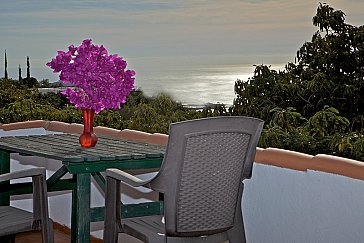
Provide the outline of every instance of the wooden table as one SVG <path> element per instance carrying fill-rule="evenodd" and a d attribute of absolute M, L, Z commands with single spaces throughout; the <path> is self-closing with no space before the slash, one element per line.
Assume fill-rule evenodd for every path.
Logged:
<path fill-rule="evenodd" d="M 91 175 L 103 191 L 105 187 L 105 178 L 99 173 L 109 168 L 119 168 L 124 170 L 139 169 L 159 168 L 163 159 L 165 150 L 164 146 L 142 143 L 129 140 L 100 136 L 97 145 L 93 148 L 82 148 L 78 141 L 79 135 L 73 134 L 55 134 L 51 135 L 37 135 L 27 136 L 5 137 L 0 138 L 0 174 L 10 172 L 10 153 L 18 153 L 22 155 L 35 156 L 59 160 L 62 161 L 62 165 L 47 181 L 48 191 L 55 191 L 72 190 L 71 242 L 90 242 L 90 222 L 98 221 L 102 221 L 104 216 L 104 207 L 90 208 Z M 163 211 L 163 202 L 155 202 L 153 203 L 145 203 L 122 206 L 122 217 L 132 217 L 144 215 L 161 214 Z M 0 193 L 0 205 L 9 205 L 10 195 L 14 195 L 23 194 L 31 192 L 31 183 L 26 183 L 8 184 L 1 186 L 8 188 L 4 192 Z M 67 172 L 73 175 L 72 179 L 61 179 Z"/>

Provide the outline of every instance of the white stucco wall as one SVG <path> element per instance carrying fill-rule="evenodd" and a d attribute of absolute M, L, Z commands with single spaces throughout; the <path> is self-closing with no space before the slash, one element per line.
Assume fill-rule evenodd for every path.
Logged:
<path fill-rule="evenodd" d="M 246 180 L 243 198 L 243 212 L 248 243 L 285 243 L 300 242 L 340 243 L 344 242 L 357 243 L 364 243 L 364 181 L 352 179 L 347 177 L 314 171 L 303 172 L 255 163 L 252 179 Z M 49 193 L 50 217 L 55 221 L 70 227 L 71 207 L 71 192 L 64 193 Z M 48 177 L 61 166 L 61 161 L 31 157 L 27 157 L 11 154 L 11 171 L 37 166 L 46 167 Z M 156 198 L 156 194 L 151 194 L 147 191 L 141 193 L 131 189 L 122 188 L 125 193 L 121 198 L 126 203 L 147 201 Z M 42 128 L 8 131 L 0 131 L 0 136 L 35 134 L 39 135 L 49 133 Z M 104 198 L 98 189 L 92 184 L 91 193 L 91 206 L 104 206 Z M 32 206 L 29 199 L 24 200 L 24 196 L 13 197 L 12 204 L 31 211 Z M 102 223 L 92 223 L 91 228 L 93 236 L 102 238 Z M 141 175 L 146 178 L 152 175 Z"/>
<path fill-rule="evenodd" d="M 245 182 L 245 188 L 243 200 L 243 210 L 247 239 L 248 243 L 279 242 L 303 242 L 340 243 L 344 242 L 359 243 L 364 242 L 364 182 L 342 176 L 315 171 L 302 172 L 259 164 L 255 163 L 252 179 Z"/>

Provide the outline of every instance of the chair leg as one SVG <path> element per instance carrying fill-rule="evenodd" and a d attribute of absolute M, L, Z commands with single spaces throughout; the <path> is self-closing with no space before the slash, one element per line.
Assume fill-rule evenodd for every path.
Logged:
<path fill-rule="evenodd" d="M 118 235 L 120 227 L 121 222 L 120 215 L 121 206 L 120 189 L 120 182 L 112 178 L 107 177 L 106 181 L 105 200 L 106 204 L 105 205 L 104 229 L 104 233 L 103 237 L 104 243 L 118 243 Z"/>
<path fill-rule="evenodd" d="M 237 224 L 227 232 L 229 240 L 230 243 L 246 243 L 246 238 L 245 234 L 244 225 L 242 224 Z"/>
<path fill-rule="evenodd" d="M 45 243 L 53 243 L 54 241 L 53 230 L 53 222 L 49 218 L 48 206 L 48 202 L 47 187 L 45 179 L 43 175 L 38 175 L 40 176 L 34 176 L 33 179 L 33 196 L 34 198 L 33 203 L 33 207 L 34 217 L 41 220 L 42 240 Z"/>
<path fill-rule="evenodd" d="M 227 232 L 229 240 L 230 243 L 246 243 L 246 237 L 245 233 L 243 217 L 242 210 L 242 197 L 244 186 L 243 182 L 240 187 L 239 190 L 239 199 L 236 208 L 234 223 L 235 221 L 234 227 L 227 231 Z"/>
<path fill-rule="evenodd" d="M 16 236 L 14 233 L 13 235 L 9 235 L 3 236 L 0 237 L 0 242 L 9 243 L 15 243 L 15 240 Z"/>
<path fill-rule="evenodd" d="M 47 242 L 52 243 L 54 242 L 54 234 L 53 221 L 52 219 L 48 219 L 48 221 L 49 233 L 48 231 L 46 235 L 47 239 Z"/>

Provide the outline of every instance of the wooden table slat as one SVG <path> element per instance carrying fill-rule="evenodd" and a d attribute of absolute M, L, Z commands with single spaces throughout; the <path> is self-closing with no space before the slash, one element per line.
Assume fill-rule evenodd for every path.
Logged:
<path fill-rule="evenodd" d="M 100 136 L 97 145 L 92 148 L 84 148 L 80 146 L 78 140 L 80 135 L 76 134 L 54 134 L 50 135 L 33 135 L 27 136 L 5 137 L 0 138 L 0 149 L 21 153 L 25 155 L 30 155 L 41 156 L 68 162 L 80 162 L 107 161 L 152 158 L 158 158 L 164 156 L 165 147 L 160 145 L 156 145 L 105 136 Z"/>

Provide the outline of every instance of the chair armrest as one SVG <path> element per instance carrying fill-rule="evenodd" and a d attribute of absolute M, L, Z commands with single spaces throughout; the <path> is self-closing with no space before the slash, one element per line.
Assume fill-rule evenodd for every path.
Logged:
<path fill-rule="evenodd" d="M 44 175 L 45 178 L 45 168 L 30 168 L 32 169 L 21 170 L 19 171 L 2 174 L 0 176 L 0 182 L 8 181 L 10 180 L 36 176 Z"/>
<path fill-rule="evenodd" d="M 132 186 L 134 187 L 145 186 L 151 182 L 154 178 L 150 179 L 146 181 L 140 179 L 128 173 L 118 169 L 107 169 L 106 172 L 106 176 L 117 180 Z"/>

